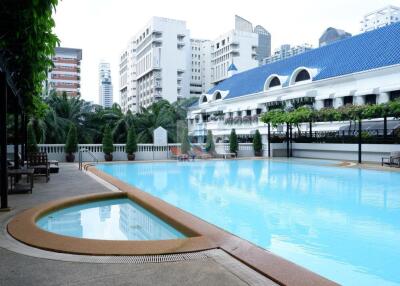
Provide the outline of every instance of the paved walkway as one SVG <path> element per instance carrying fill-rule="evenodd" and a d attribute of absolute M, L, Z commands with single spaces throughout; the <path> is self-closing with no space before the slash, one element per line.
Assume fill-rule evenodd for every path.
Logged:
<path fill-rule="evenodd" d="M 34 255 L 35 251 L 28 255 L 21 254 L 14 251 L 12 247 L 7 247 L 10 240 L 4 230 L 7 221 L 18 212 L 44 202 L 64 197 L 101 192 L 110 192 L 110 189 L 77 169 L 75 165 L 61 164 L 60 169 L 60 174 L 52 174 L 49 182 L 45 183 L 43 178 L 35 178 L 35 186 L 32 194 L 9 195 L 9 202 L 12 212 L 0 213 L 0 224 L 2 228 L 2 235 L 0 235 L 0 285 L 38 285 L 42 286 L 49 285 L 233 285 L 276 285 L 270 281 L 249 268 L 227 255 L 219 258 L 207 258 L 173 262 L 139 264 L 117 263 L 88 263 L 57 260 L 57 255 L 55 255 L 49 259 L 42 258 L 38 255 Z M 31 248 L 24 245 L 22 248 Z"/>

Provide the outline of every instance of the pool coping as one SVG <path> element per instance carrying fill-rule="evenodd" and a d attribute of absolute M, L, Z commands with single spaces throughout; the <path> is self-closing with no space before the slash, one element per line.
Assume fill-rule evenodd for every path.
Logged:
<path fill-rule="evenodd" d="M 95 175 L 122 191 L 118 193 L 103 193 L 62 199 L 43 204 L 25 211 L 15 216 L 7 226 L 8 233 L 16 239 L 28 245 L 56 252 L 91 255 L 148 255 L 182 253 L 199 251 L 218 248 L 223 250 L 243 263 L 281 285 L 289 285 L 310 286 L 315 285 L 328 286 L 339 285 L 334 282 L 290 261 L 284 259 L 268 251 L 230 233 L 191 214 L 122 181 L 92 166 L 87 166 L 87 171 Z M 156 241 L 122 241 L 85 239 L 63 236 L 45 231 L 37 227 L 36 220 L 40 217 L 51 211 L 76 204 L 97 200 L 128 197 L 188 236 L 188 238 Z"/>

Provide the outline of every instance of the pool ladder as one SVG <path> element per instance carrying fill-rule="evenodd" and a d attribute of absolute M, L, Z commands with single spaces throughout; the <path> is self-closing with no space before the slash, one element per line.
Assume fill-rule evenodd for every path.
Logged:
<path fill-rule="evenodd" d="M 80 150 L 79 148 L 79 170 L 82 170 L 84 168 L 86 171 L 89 166 L 93 166 L 90 164 L 88 164 L 83 167 L 83 153 L 87 153 L 93 160 L 94 163 L 98 163 L 98 159 L 96 157 L 92 152 L 85 148 L 81 148 Z"/>

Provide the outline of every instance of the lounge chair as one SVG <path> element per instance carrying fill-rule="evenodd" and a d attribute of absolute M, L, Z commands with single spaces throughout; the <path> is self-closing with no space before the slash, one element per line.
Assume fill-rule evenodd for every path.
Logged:
<path fill-rule="evenodd" d="M 181 149 L 180 149 L 177 147 L 171 147 L 170 150 L 171 154 L 171 158 L 177 159 L 177 160 L 181 161 L 188 160 L 189 158 L 188 154 L 183 154 L 181 153 Z"/>
<path fill-rule="evenodd" d="M 222 158 L 226 159 L 231 158 L 236 158 L 237 156 L 237 154 L 236 153 L 228 152 L 222 152 L 220 153 L 215 151 L 216 157 L 218 158 Z"/>
<path fill-rule="evenodd" d="M 205 159 L 209 159 L 213 157 L 210 153 L 204 152 L 201 148 L 197 146 L 193 146 L 192 149 L 192 150 L 196 156 L 196 158 Z"/>
<path fill-rule="evenodd" d="M 400 152 L 398 151 L 394 151 L 396 152 L 391 152 L 389 157 L 382 157 L 381 165 L 389 165 L 391 167 L 393 165 L 398 165 L 400 168 Z"/>
<path fill-rule="evenodd" d="M 28 154 L 27 163 L 28 168 L 33 168 L 34 170 L 34 174 L 36 175 L 43 176 L 46 178 L 46 182 L 48 182 L 50 178 L 50 165 L 48 161 L 48 158 L 47 153 L 39 152 L 37 153 L 32 153 Z"/>

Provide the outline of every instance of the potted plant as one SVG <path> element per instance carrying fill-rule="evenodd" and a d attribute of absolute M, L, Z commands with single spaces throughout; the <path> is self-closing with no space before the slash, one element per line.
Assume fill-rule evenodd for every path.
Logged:
<path fill-rule="evenodd" d="M 238 148 L 238 139 L 236 134 L 235 129 L 232 129 L 229 140 L 229 145 L 230 151 L 231 153 L 235 153 L 237 156 Z"/>
<path fill-rule="evenodd" d="M 254 133 L 253 144 L 254 153 L 256 157 L 261 157 L 262 155 L 262 140 L 261 135 L 259 131 L 260 130 L 256 130 L 255 135 Z"/>
<path fill-rule="evenodd" d="M 106 125 L 104 132 L 102 141 L 103 149 L 103 153 L 105 154 L 104 159 L 105 157 L 105 161 L 112 161 L 113 157 L 112 153 L 114 150 L 112 139 L 111 129 L 109 125 Z"/>
<path fill-rule="evenodd" d="M 74 153 L 77 152 L 78 146 L 77 137 L 77 133 L 76 126 L 73 124 L 71 124 L 69 130 L 68 135 L 67 133 L 67 138 L 65 146 L 66 160 L 68 162 L 74 162 L 75 158 L 75 157 Z"/>
<path fill-rule="evenodd" d="M 128 131 L 126 147 L 127 158 L 130 162 L 131 161 L 135 160 L 135 153 L 137 150 L 137 144 L 136 133 L 134 127 L 131 127 Z"/>
<path fill-rule="evenodd" d="M 33 153 L 38 152 L 38 148 L 37 144 L 36 137 L 33 127 L 31 123 L 29 123 L 27 127 L 27 150 L 29 153 Z"/>

